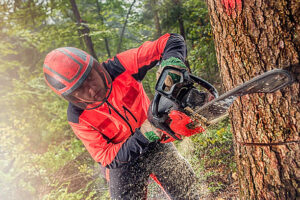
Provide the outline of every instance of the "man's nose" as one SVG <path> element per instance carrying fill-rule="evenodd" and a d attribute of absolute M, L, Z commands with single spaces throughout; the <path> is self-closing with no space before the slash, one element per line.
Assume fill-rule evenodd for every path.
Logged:
<path fill-rule="evenodd" d="M 89 93 L 91 97 L 94 97 L 96 93 L 96 90 L 94 88 L 90 87 L 89 88 Z"/>
<path fill-rule="evenodd" d="M 99 89 L 98 87 L 100 87 L 93 81 L 92 81 L 88 83 L 89 85 L 89 92 L 93 97 Z"/>

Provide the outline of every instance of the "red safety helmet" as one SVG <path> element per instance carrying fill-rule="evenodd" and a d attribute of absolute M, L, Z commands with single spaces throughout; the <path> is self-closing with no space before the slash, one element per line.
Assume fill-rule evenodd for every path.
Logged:
<path fill-rule="evenodd" d="M 43 69 L 45 77 L 46 82 L 51 89 L 60 96 L 71 102 L 73 104 L 81 108 L 86 109 L 93 109 L 103 104 L 107 99 L 111 91 L 111 85 L 112 81 L 110 76 L 103 66 L 98 63 L 97 60 L 87 53 L 79 49 L 72 47 L 62 47 L 64 48 L 59 48 L 52 51 L 47 55 L 44 61 Z M 93 68 L 98 72 L 102 79 L 104 83 L 106 91 L 106 95 L 104 99 L 100 102 L 96 102 L 88 103 L 78 99 L 71 94 L 75 90 L 80 86 L 88 76 L 92 69 Z"/>

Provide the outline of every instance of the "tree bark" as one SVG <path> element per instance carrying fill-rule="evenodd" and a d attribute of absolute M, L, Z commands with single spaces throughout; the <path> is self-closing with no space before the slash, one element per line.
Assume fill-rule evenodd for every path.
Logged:
<path fill-rule="evenodd" d="M 265 95 L 261 94 L 248 95 L 238 99 L 230 109 L 230 115 L 233 133 L 235 140 L 235 151 L 241 199 L 295 199 L 300 196 L 299 185 L 300 181 L 300 165 L 299 142 L 300 124 L 299 81 L 292 85 L 274 93 Z M 224 86 L 227 91 L 257 75 L 269 70 L 299 63 L 300 33 L 300 6 L 298 0 L 272 0 L 268 1 L 254 0 L 207 0 L 211 23 L 214 36 L 217 58 Z M 266 143 L 271 144 L 266 146 L 252 145 L 243 145 L 244 142 L 255 143 Z M 277 142 L 284 142 L 283 145 L 270 145 Z M 296 141 L 298 142 L 285 143 L 289 141 Z"/>
<path fill-rule="evenodd" d="M 79 11 L 76 4 L 75 0 L 70 0 L 70 1 L 75 18 L 76 18 L 77 24 L 79 28 L 80 34 L 83 35 L 84 41 L 85 41 L 86 47 L 90 55 L 91 54 L 97 61 L 98 59 L 96 53 L 94 49 L 93 43 L 90 36 L 89 37 L 90 30 L 88 26 L 84 24 L 82 24 L 83 20 L 81 19 Z"/>
<path fill-rule="evenodd" d="M 126 16 L 126 18 L 121 32 L 118 46 L 117 51 L 118 54 L 121 50 L 121 47 L 123 38 L 125 31 L 126 26 L 128 21 L 129 16 L 133 6 L 135 4 L 136 0 L 133 0 L 132 4 L 131 4 Z"/>

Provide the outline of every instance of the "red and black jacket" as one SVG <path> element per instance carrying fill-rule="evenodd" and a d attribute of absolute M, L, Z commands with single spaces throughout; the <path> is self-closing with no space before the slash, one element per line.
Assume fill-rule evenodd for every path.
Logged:
<path fill-rule="evenodd" d="M 84 110 L 77 107 L 70 103 L 68 109 L 68 120 L 74 132 L 83 143 L 95 161 L 109 168 L 116 168 L 128 163 L 140 156 L 147 148 L 149 142 L 141 133 L 139 129 L 143 123 L 147 118 L 147 112 L 150 102 L 143 88 L 141 81 L 149 70 L 156 65 L 159 61 L 174 57 L 181 59 L 184 63 L 186 56 L 186 46 L 182 36 L 175 34 L 166 34 L 155 41 L 149 41 L 144 43 L 138 48 L 128 50 L 115 56 L 114 58 L 102 63 L 112 78 L 112 89 L 107 101 L 98 108 L 90 110 Z"/>

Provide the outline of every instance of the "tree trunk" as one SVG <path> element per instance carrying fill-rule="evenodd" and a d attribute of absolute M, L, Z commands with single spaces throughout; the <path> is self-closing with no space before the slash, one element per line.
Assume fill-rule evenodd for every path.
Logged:
<path fill-rule="evenodd" d="M 184 21 L 182 17 L 182 4 L 180 0 L 173 0 L 174 6 L 175 4 L 179 13 L 178 14 L 178 18 L 177 18 L 179 26 L 180 34 L 184 37 L 182 38 L 186 39 L 186 37 L 184 25 Z"/>
<path fill-rule="evenodd" d="M 96 4 L 98 13 L 98 17 L 99 17 L 102 24 L 104 24 L 104 20 L 102 15 L 101 14 L 101 7 L 98 0 L 96 0 Z M 106 36 L 103 37 L 105 42 L 105 47 L 109 58 L 111 58 L 111 54 L 110 51 L 108 39 Z"/>
<path fill-rule="evenodd" d="M 182 38 L 186 39 L 185 29 L 184 26 L 184 22 L 181 15 L 180 15 L 178 19 L 179 24 L 180 34 L 184 37 Z"/>
<path fill-rule="evenodd" d="M 150 6 L 153 13 L 154 19 L 156 30 L 155 36 L 154 40 L 155 39 L 159 38 L 162 34 L 162 30 L 161 29 L 159 15 L 157 7 L 157 0 L 150 0 Z"/>
<path fill-rule="evenodd" d="M 99 60 L 98 59 L 95 52 L 94 48 L 93 43 L 90 36 L 89 35 L 90 31 L 87 25 L 81 23 L 84 21 L 81 19 L 79 11 L 76 4 L 75 0 L 70 0 L 70 1 L 75 18 L 76 18 L 77 24 L 79 26 L 79 30 L 84 39 L 86 46 L 87 49 L 90 54 L 97 60 Z"/>
<path fill-rule="evenodd" d="M 118 54 L 121 50 L 121 47 L 123 38 L 125 31 L 126 26 L 128 21 L 129 16 L 133 6 L 135 4 L 136 0 L 133 0 L 133 1 L 127 13 L 125 21 L 120 35 L 119 43 L 118 45 L 117 52 Z"/>
<path fill-rule="evenodd" d="M 290 86 L 272 94 L 260 94 L 248 95 L 238 99 L 233 105 L 230 111 L 232 130 L 235 140 L 235 152 L 239 179 L 240 195 L 241 199 L 295 199 L 300 196 L 299 184 L 300 176 L 299 136 L 300 130 L 299 81 Z M 299 63 L 300 33 L 300 6 L 298 0 L 272 0 L 268 1 L 254 0 L 212 0 L 207 0 L 211 23 L 215 41 L 216 54 L 224 86 L 227 91 L 257 75 L 274 68 L 280 68 L 294 64 Z M 246 142 L 251 143 L 267 143 L 267 146 L 257 145 L 242 145 Z M 284 142 L 284 145 L 271 145 L 277 142 Z M 290 143 L 287 141 L 296 141 Z"/>
<path fill-rule="evenodd" d="M 182 11 L 183 7 L 182 9 L 182 4 L 181 0 L 172 0 L 174 4 L 177 11 L 178 11 L 177 16 L 177 20 L 179 25 L 180 35 L 182 35 L 183 38 L 186 39 L 186 35 L 184 25 L 183 15 Z M 190 72 L 191 72 L 191 70 L 189 62 L 187 58 L 186 57 L 185 64 Z"/>

